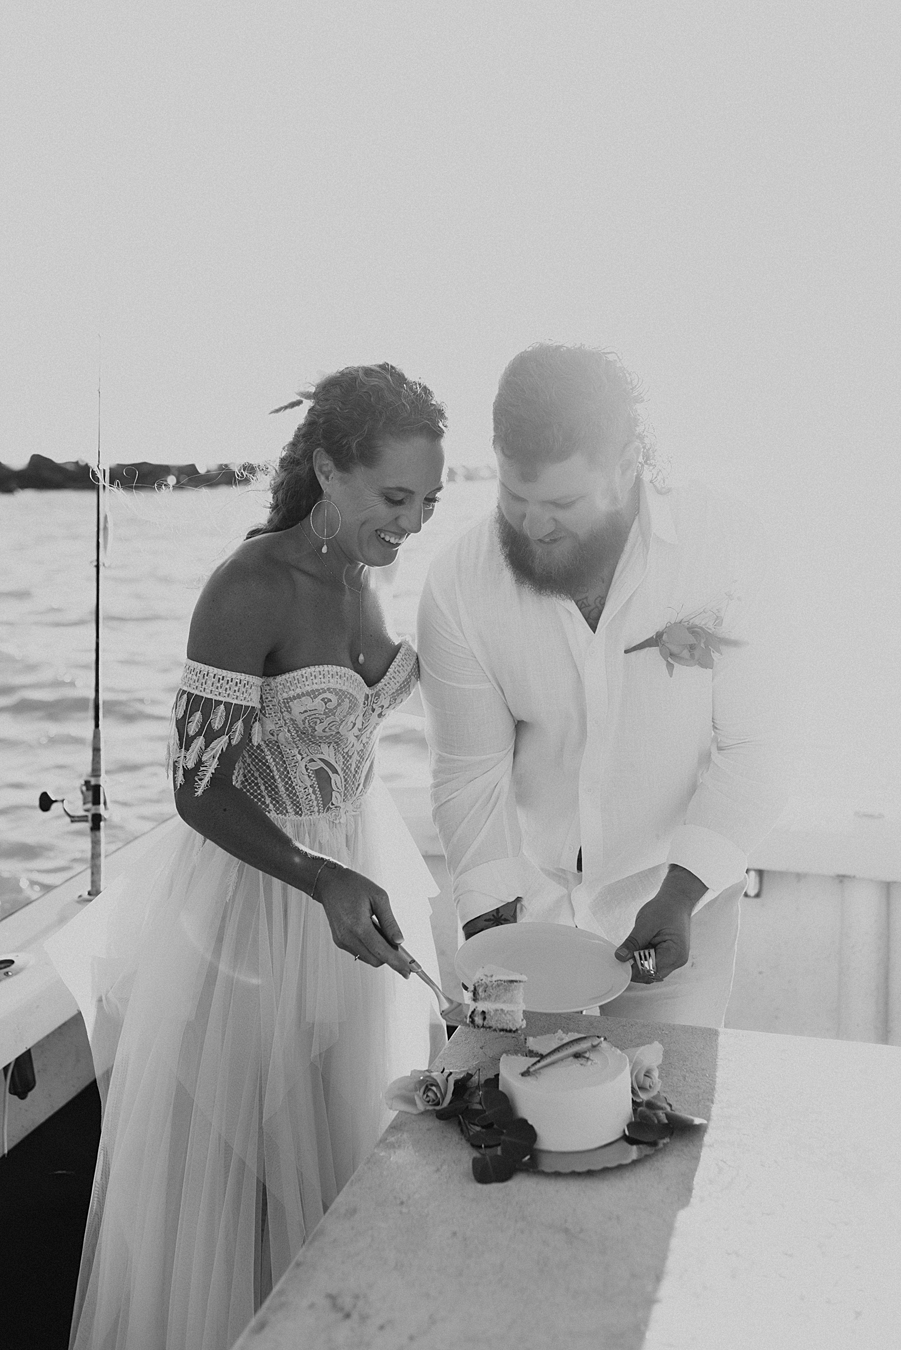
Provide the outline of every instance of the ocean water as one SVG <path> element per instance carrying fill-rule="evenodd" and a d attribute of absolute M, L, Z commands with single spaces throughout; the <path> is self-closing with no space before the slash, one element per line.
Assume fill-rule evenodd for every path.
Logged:
<path fill-rule="evenodd" d="M 88 828 L 68 823 L 58 806 L 46 815 L 36 807 L 42 789 L 80 809 L 80 782 L 89 770 L 93 676 L 94 500 L 92 493 L 20 492 L 0 500 L 0 918 L 88 864 Z M 103 677 L 106 778 L 112 813 L 106 827 L 109 852 L 168 817 L 173 809 L 164 764 L 170 706 L 183 664 L 190 613 L 206 575 L 265 514 L 269 487 L 266 480 L 230 489 L 110 494 L 113 534 L 108 567 L 104 569 Z M 896 711 L 897 632 L 878 596 L 878 555 L 860 560 L 850 598 L 839 587 L 824 590 L 818 568 L 803 574 L 810 542 L 785 534 L 775 564 L 784 581 L 784 604 L 773 609 L 772 622 L 784 632 L 774 677 L 792 707 L 793 793 L 786 824 L 806 831 L 842 829 L 853 812 L 901 824 L 901 726 Z M 450 482 L 435 518 L 403 548 L 395 584 L 394 620 L 398 633 L 414 633 L 417 601 L 429 562 L 436 552 L 494 504 L 494 482 Z M 428 759 L 413 699 L 383 729 L 379 769 L 407 814 L 428 818 Z"/>
<path fill-rule="evenodd" d="M 9 914 L 88 864 L 88 826 L 67 822 L 59 805 L 45 815 L 36 806 L 41 790 L 67 797 L 71 808 L 80 810 L 80 784 L 90 767 L 94 637 L 94 494 L 27 491 L 0 497 L 0 774 L 0 917 Z M 168 817 L 173 809 L 164 763 L 171 704 L 183 664 L 189 619 L 198 592 L 209 572 L 265 514 L 268 491 L 266 480 L 237 488 L 111 494 L 112 541 L 103 575 L 103 711 L 105 770 L 111 813 L 105 832 L 109 852 Z M 394 621 L 398 633 L 414 634 L 417 599 L 433 554 L 494 503 L 494 482 L 450 482 L 432 522 L 404 545 L 395 582 Z M 379 768 L 391 786 L 422 794 L 426 814 L 426 753 L 419 720 L 402 712 L 390 719 L 382 734 Z"/>

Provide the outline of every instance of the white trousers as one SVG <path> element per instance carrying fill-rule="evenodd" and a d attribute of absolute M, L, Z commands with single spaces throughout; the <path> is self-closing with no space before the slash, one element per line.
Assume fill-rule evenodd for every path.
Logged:
<path fill-rule="evenodd" d="M 623 993 L 600 1008 L 601 1015 L 641 1020 L 716 1027 L 723 1027 L 733 981 L 740 920 L 740 901 L 745 889 L 743 880 L 706 903 L 691 920 L 691 948 L 688 963 L 652 986 L 632 982 Z"/>

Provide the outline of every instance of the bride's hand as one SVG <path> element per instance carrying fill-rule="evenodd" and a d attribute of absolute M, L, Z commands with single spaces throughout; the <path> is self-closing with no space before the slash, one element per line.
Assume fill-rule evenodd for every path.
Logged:
<path fill-rule="evenodd" d="M 368 878 L 349 868 L 331 862 L 324 865 L 314 887 L 316 900 L 321 903 L 329 923 L 335 945 L 375 968 L 386 963 L 405 978 L 410 976 L 409 964 L 390 944 L 403 942 L 403 935 L 392 912 L 387 893 Z M 378 923 L 379 932 L 372 920 L 374 915 Z"/>

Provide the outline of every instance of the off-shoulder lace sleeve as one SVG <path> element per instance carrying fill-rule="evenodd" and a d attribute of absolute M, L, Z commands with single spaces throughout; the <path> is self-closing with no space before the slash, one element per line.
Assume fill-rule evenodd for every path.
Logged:
<path fill-rule="evenodd" d="M 263 733 L 260 723 L 261 677 L 219 669 L 189 660 L 186 664 L 171 716 L 166 769 L 171 772 L 176 790 L 184 784 L 187 770 L 194 770 L 193 791 L 198 796 L 205 790 L 227 747 L 237 747 L 244 740 L 253 745 L 258 744 Z"/>

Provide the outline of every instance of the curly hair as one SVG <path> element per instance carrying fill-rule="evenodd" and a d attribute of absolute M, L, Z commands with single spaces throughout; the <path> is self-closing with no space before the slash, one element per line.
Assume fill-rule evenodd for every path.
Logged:
<path fill-rule="evenodd" d="M 650 435 L 637 410 L 643 399 L 638 380 L 625 369 L 616 353 L 580 345 L 570 346 L 546 342 L 534 344 L 515 356 L 503 371 L 493 406 L 494 449 L 514 461 L 525 478 L 536 478 L 546 464 L 564 461 L 579 451 L 591 459 L 614 454 L 633 439 L 640 444 L 639 470 L 654 470 L 655 457 Z"/>
<path fill-rule="evenodd" d="M 247 537 L 288 529 L 306 517 L 323 494 L 313 464 L 313 452 L 319 447 L 328 454 L 338 471 L 345 474 L 360 466 L 371 467 L 379 459 L 380 443 L 386 437 L 406 438 L 423 435 L 440 441 L 446 429 L 446 411 L 425 384 L 407 378 L 398 368 L 386 362 L 375 365 L 349 366 L 322 378 L 312 389 L 301 391 L 296 400 L 272 411 L 278 412 L 309 402 L 309 409 L 282 454 L 272 480 L 270 509 L 266 523 L 249 531 Z"/>

